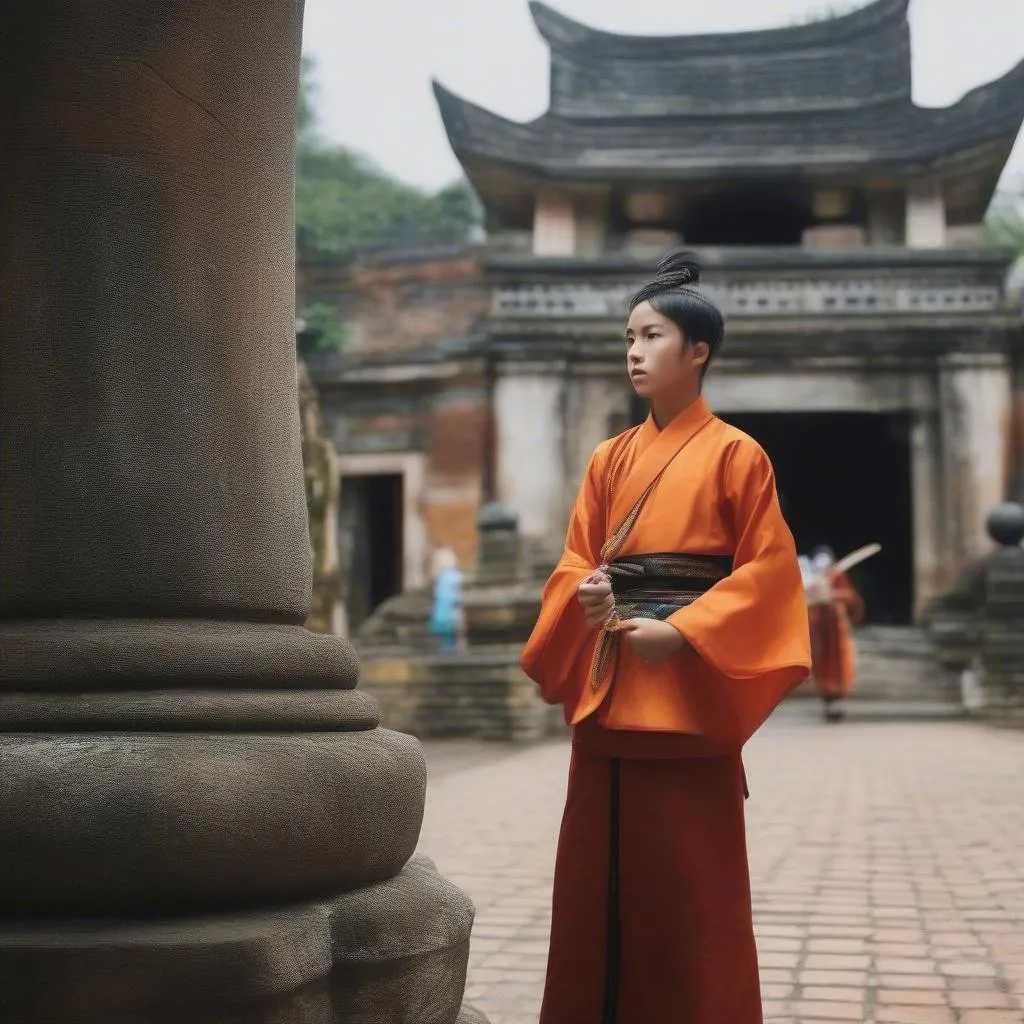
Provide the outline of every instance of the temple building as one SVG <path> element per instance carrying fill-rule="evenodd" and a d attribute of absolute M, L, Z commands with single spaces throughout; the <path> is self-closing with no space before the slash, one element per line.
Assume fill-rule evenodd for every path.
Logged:
<path fill-rule="evenodd" d="M 683 242 L 704 256 L 706 286 L 726 315 L 726 341 L 705 386 L 713 410 L 760 440 L 775 463 L 781 500 L 801 551 L 824 542 L 840 552 L 877 540 L 884 551 L 859 572 L 873 622 L 909 625 L 969 560 L 988 550 L 985 514 L 1006 496 L 1024 497 L 1024 326 L 1020 301 L 1005 286 L 1012 254 L 986 246 L 983 219 L 1024 117 L 1024 63 L 945 109 L 918 108 L 912 100 L 908 0 L 877 0 L 847 15 L 778 30 L 653 38 L 596 32 L 536 2 L 530 9 L 551 56 L 550 110 L 529 125 L 511 122 L 434 86 L 451 145 L 486 209 L 488 240 L 484 244 L 368 254 L 353 263 L 305 262 L 299 268 L 300 299 L 333 303 L 352 340 L 343 354 L 311 361 L 328 429 L 339 447 L 342 481 L 341 531 L 353 540 L 349 614 L 353 626 L 389 594 L 425 584 L 433 549 L 452 545 L 466 564 L 475 556 L 477 513 L 484 502 L 501 501 L 516 510 L 522 535 L 541 565 L 558 551 L 576 489 L 594 445 L 643 417 L 624 372 L 625 301 L 664 250 Z"/>

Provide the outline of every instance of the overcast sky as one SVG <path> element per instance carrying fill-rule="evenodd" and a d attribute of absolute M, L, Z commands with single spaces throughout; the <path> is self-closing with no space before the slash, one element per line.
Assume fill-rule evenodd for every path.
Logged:
<path fill-rule="evenodd" d="M 460 173 L 437 112 L 430 84 L 433 77 L 461 96 L 513 120 L 527 121 L 546 111 L 548 98 L 548 49 L 535 30 L 526 0 L 306 0 L 304 50 L 319 60 L 321 133 L 360 151 L 400 180 L 433 189 L 453 181 Z M 910 13 L 914 70 L 914 100 L 922 106 L 946 106 L 970 89 L 1002 75 L 1024 57 L 1024 0 L 912 0 Z M 593 27 L 621 33 L 670 34 L 742 30 L 782 26 L 829 5 L 818 0 L 549 0 L 550 7 Z M 1018 141 L 1007 174 L 1024 174 L 1024 140 Z"/>

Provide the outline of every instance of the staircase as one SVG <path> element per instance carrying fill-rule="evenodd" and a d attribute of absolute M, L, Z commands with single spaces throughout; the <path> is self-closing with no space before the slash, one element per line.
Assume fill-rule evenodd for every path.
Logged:
<path fill-rule="evenodd" d="M 859 705 L 902 707 L 912 712 L 915 708 L 959 712 L 961 708 L 960 679 L 939 667 L 931 640 L 923 627 L 867 626 L 855 631 L 857 658 L 857 675 L 850 699 L 851 712 Z M 812 680 L 807 680 L 796 692 L 795 696 L 815 697 L 816 693 Z"/>

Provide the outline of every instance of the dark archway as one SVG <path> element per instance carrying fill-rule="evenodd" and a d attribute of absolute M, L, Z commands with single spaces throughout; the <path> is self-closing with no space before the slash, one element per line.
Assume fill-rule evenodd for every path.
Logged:
<path fill-rule="evenodd" d="M 339 532 L 348 532 L 351 538 L 351 561 L 346 605 L 350 630 L 354 629 L 387 599 L 403 591 L 403 476 L 380 474 L 345 476 L 342 481 Z"/>
<path fill-rule="evenodd" d="M 884 551 L 850 573 L 865 599 L 869 622 L 894 625 L 911 623 L 913 612 L 913 559 L 909 416 L 860 413 L 727 413 L 721 417 L 755 438 L 765 449 L 774 464 L 781 505 L 801 553 L 808 553 L 815 545 L 828 544 L 840 556 L 864 544 L 878 541 Z"/>
<path fill-rule="evenodd" d="M 809 553 L 816 545 L 827 544 L 841 556 L 871 541 L 881 543 L 884 551 L 851 572 L 852 581 L 865 598 L 868 622 L 900 626 L 913 622 L 913 560 L 910 416 L 903 414 L 840 413 L 719 413 L 720 417 L 752 436 L 764 447 L 774 466 L 781 505 L 800 553 Z M 631 422 L 639 423 L 647 416 L 648 403 L 634 397 L 631 403 Z"/>

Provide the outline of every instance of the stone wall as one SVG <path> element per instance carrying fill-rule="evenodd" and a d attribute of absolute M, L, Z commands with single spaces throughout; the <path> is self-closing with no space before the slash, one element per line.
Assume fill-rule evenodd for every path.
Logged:
<path fill-rule="evenodd" d="M 541 700 L 536 685 L 518 667 L 518 649 L 444 656 L 404 653 L 361 652 L 361 683 L 380 704 L 383 725 L 424 738 L 468 738 L 504 742 L 531 742 L 568 734 L 560 707 L 547 705 Z"/>
<path fill-rule="evenodd" d="M 351 342 L 340 355 L 312 357 L 309 368 L 318 390 L 326 429 L 339 451 L 341 476 L 396 472 L 397 459 L 418 469 L 403 473 L 406 496 L 406 546 L 413 554 L 404 585 L 415 586 L 425 582 L 430 553 L 438 547 L 452 547 L 465 567 L 476 559 L 476 518 L 487 488 L 490 439 L 490 383 L 473 334 L 489 309 L 490 297 L 476 250 L 468 249 L 446 254 L 412 255 L 354 265 L 324 262 L 299 266 L 299 303 L 318 302 L 336 307 Z"/>
<path fill-rule="evenodd" d="M 348 354 L 361 357 L 407 355 L 419 357 L 425 347 L 466 336 L 490 310 L 490 294 L 484 283 L 481 261 L 482 250 L 470 247 L 419 254 L 404 252 L 365 258 L 356 262 L 337 260 L 300 260 L 297 269 L 297 308 L 319 302 L 337 309 L 339 318 L 347 327 Z"/>

